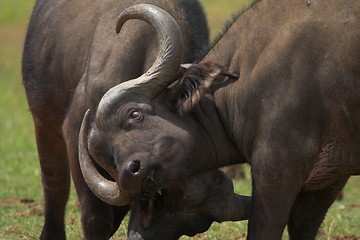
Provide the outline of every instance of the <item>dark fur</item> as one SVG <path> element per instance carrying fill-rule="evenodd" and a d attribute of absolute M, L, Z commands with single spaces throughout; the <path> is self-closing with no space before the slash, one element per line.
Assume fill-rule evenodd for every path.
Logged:
<path fill-rule="evenodd" d="M 34 123 L 45 197 L 45 221 L 40 239 L 65 239 L 64 220 L 64 213 L 70 186 L 70 169 L 79 198 L 85 239 L 108 239 L 117 229 L 128 210 L 129 206 L 117 207 L 108 205 L 96 198 L 84 182 L 78 163 L 78 134 L 83 116 L 87 108 L 95 109 L 102 95 L 110 88 L 119 83 L 139 76 L 151 66 L 156 56 L 158 47 L 156 35 L 151 27 L 143 22 L 135 21 L 126 24 L 119 35 L 114 32 L 118 15 L 130 5 L 143 2 L 152 3 L 163 8 L 171 14 L 179 24 L 183 34 L 185 47 L 184 61 L 194 61 L 208 44 L 208 31 L 205 16 L 199 3 L 191 0 L 172 1 L 141 1 L 115 0 L 106 2 L 81 0 L 77 1 L 55 0 L 37 0 L 28 28 L 24 49 L 22 65 L 23 81 Z"/>

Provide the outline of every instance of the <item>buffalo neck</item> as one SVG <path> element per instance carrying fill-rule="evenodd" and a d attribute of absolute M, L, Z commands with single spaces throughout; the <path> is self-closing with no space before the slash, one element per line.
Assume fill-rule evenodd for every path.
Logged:
<path fill-rule="evenodd" d="M 206 94 L 196 107 L 193 110 L 191 114 L 197 124 L 197 129 L 200 130 L 197 134 L 197 142 L 200 144 L 195 149 L 194 156 L 202 156 L 201 158 L 206 160 L 206 170 L 217 168 L 237 163 L 241 163 L 245 162 L 244 158 L 238 150 L 233 141 L 229 137 L 222 120 L 219 116 L 219 112 L 214 102 L 214 97 L 210 94 Z M 199 169 L 204 170 L 204 164 L 198 159 L 194 159 L 190 171 L 196 171 Z"/>
<path fill-rule="evenodd" d="M 262 116 L 261 114 L 266 98 L 272 91 L 272 87 L 275 82 L 269 82 L 271 72 L 267 72 L 268 68 L 262 62 L 272 62 L 277 61 L 273 57 L 271 49 L 279 39 L 283 38 L 287 31 L 283 31 L 287 29 L 293 30 L 292 26 L 296 26 L 303 16 L 306 17 L 310 6 L 304 1 L 297 0 L 293 1 L 282 0 L 282 1 L 263 0 L 256 2 L 242 13 L 222 36 L 204 58 L 201 62 L 212 62 L 223 66 L 233 73 L 240 74 L 238 80 L 216 91 L 214 95 L 214 103 L 216 107 L 220 118 L 229 137 L 237 147 L 241 153 L 246 159 L 250 159 L 258 125 Z"/>

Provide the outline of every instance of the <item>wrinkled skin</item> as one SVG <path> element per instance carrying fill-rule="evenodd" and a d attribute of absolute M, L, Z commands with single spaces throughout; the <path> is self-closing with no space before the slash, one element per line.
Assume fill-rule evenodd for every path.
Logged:
<path fill-rule="evenodd" d="M 98 142 L 88 139 L 88 149 L 95 149 L 99 145 L 114 147 L 114 154 L 103 159 L 109 163 L 100 163 L 108 166 L 115 164 L 114 174 L 123 187 L 136 189 L 151 198 L 160 189 L 171 189 L 178 180 L 200 172 L 226 165 L 247 162 L 251 165 L 252 183 L 252 195 L 251 212 L 248 225 L 248 239 L 280 239 L 287 224 L 291 239 L 314 239 L 327 211 L 351 175 L 360 175 L 360 27 L 360 2 L 355 0 L 305 1 L 301 0 L 287 1 L 262 0 L 255 3 L 238 17 L 199 64 L 189 67 L 175 84 L 170 85 L 161 92 L 150 96 L 145 92 L 132 90 L 127 95 L 127 86 L 121 86 L 122 94 L 109 90 L 100 102 L 103 107 L 91 112 L 91 135 L 94 139 L 109 138 Z M 124 181 L 123 167 L 135 164 L 137 166 L 133 172 L 133 182 Z M 100 159 L 104 152 L 92 152 L 93 159 Z M 225 70 L 240 75 L 239 81 L 227 74 Z M 119 127 L 114 131 L 114 123 Z"/>
<path fill-rule="evenodd" d="M 215 170 L 194 176 L 178 186 L 173 188 L 174 191 L 163 190 L 157 197 L 152 200 L 135 201 L 132 207 L 128 230 L 129 240 L 164 239 L 165 240 L 177 239 L 183 235 L 191 236 L 206 231 L 214 221 L 220 222 L 227 221 L 237 221 L 247 219 L 250 213 L 250 208 L 251 198 L 234 194 L 233 184 L 230 178 L 220 170 Z"/>
<path fill-rule="evenodd" d="M 23 55 L 23 80 L 34 123 L 45 198 L 45 220 L 40 239 L 65 239 L 64 220 L 64 210 L 69 195 L 70 179 L 70 169 L 80 203 L 84 239 L 108 239 L 117 229 L 130 206 L 111 206 L 98 199 L 87 186 L 80 170 L 78 159 L 78 141 L 81 122 L 86 109 L 96 109 L 98 103 L 107 90 L 117 84 L 140 76 L 152 65 L 157 55 L 159 45 L 157 35 L 150 25 L 141 21 L 132 21 L 125 24 L 118 35 L 115 31 L 116 21 L 120 13 L 129 6 L 143 1 L 113 0 L 107 2 L 82 0 L 76 1 L 56 0 L 37 0 L 28 28 Z M 201 7 L 197 1 L 187 0 L 179 1 L 145 1 L 160 6 L 173 16 L 182 33 L 184 49 L 182 62 L 192 62 L 201 54 L 201 50 L 208 45 L 208 32 L 205 17 Z M 105 176 L 110 178 L 109 174 L 100 169 Z"/>

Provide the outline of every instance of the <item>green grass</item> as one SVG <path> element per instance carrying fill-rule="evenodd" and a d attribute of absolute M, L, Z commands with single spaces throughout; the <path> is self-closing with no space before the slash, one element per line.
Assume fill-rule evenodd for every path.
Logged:
<path fill-rule="evenodd" d="M 19 24 L 23 23 L 27 21 L 31 13 L 32 8 L 34 4 L 34 1 L 30 0 L 0 0 L 0 22 L 3 23 L 15 23 Z"/>
<path fill-rule="evenodd" d="M 211 39 L 212 39 L 220 32 L 221 32 L 224 27 L 224 23 L 231 19 L 233 15 L 238 13 L 241 9 L 249 4 L 250 0 L 220 0 L 222 1 L 216 0 L 200 0 L 203 4 L 204 9 L 208 17 L 208 22 L 211 27 L 210 31 Z"/>
<path fill-rule="evenodd" d="M 20 67 L 22 48 L 26 24 L 30 15 L 34 1 L 28 0 L 0 0 L 0 132 L 1 136 L 0 147 L 0 239 L 10 240 L 15 239 L 38 239 L 41 230 L 43 219 L 43 199 L 39 166 L 36 150 L 32 120 L 28 108 L 21 81 L 21 74 Z M 338 239 L 342 236 L 356 235 L 352 239 L 360 239 L 360 188 L 360 177 L 352 177 L 345 189 L 345 200 L 333 204 L 321 229 L 319 239 Z M 223 24 L 235 10 L 244 2 L 240 0 L 203 0 L 211 28 L 212 37 L 222 29 Z M 193 238 L 184 237 L 181 239 L 244 239 L 246 231 L 246 221 L 238 223 L 214 224 L 210 230 Z M 81 239 L 80 215 L 76 196 L 72 187 L 70 199 L 68 204 L 66 218 L 68 239 Z M 235 183 L 237 192 L 250 194 L 250 184 L 248 180 Z M 122 224 L 121 228 L 113 239 L 125 239 L 126 229 L 126 224 Z"/>

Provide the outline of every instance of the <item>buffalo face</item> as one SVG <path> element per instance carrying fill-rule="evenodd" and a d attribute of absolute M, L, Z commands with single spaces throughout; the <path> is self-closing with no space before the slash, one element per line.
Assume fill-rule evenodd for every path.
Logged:
<path fill-rule="evenodd" d="M 185 159 L 189 159 L 194 145 L 194 141 L 188 133 L 188 127 L 182 126 L 182 122 L 177 122 L 174 115 L 174 121 L 169 121 L 169 114 L 166 120 L 157 114 L 151 104 L 139 103 L 132 102 L 132 103 L 119 106 L 116 112 L 108 115 L 107 119 L 102 119 L 102 116 L 95 116 L 95 120 L 92 123 L 89 116 L 84 121 L 84 127 L 91 125 L 87 130 L 86 145 L 89 154 L 87 158 L 93 161 L 106 171 L 117 183 L 120 188 L 131 194 L 141 193 L 144 195 L 155 193 L 180 174 L 181 165 L 175 165 L 182 162 Z"/>
<path fill-rule="evenodd" d="M 154 27 L 159 37 L 159 53 L 153 64 L 148 71 L 138 78 L 127 81 L 115 86 L 106 92 L 95 109 L 88 110 L 84 116 L 79 137 L 79 158 L 81 170 L 85 180 L 94 194 L 107 203 L 117 205 L 127 205 L 134 194 L 152 194 L 159 190 L 170 177 L 167 170 L 180 168 L 172 164 L 180 159 L 187 158 L 194 143 L 187 134 L 188 128 L 184 131 L 178 120 L 172 122 L 168 120 L 164 121 L 161 114 L 166 114 L 162 109 L 154 108 L 153 99 L 161 93 L 178 75 L 180 66 L 183 56 L 183 42 L 180 28 L 172 17 L 163 10 L 155 6 L 147 4 L 138 4 L 128 8 L 120 15 L 117 24 L 116 31 L 120 32 L 122 26 L 128 19 L 139 19 L 145 21 Z"/>
<path fill-rule="evenodd" d="M 233 76 L 225 73 L 221 67 L 209 64 L 202 68 L 195 67 L 183 74 L 181 64 L 183 52 L 183 43 L 180 30 L 174 19 L 163 10 L 154 6 L 145 4 L 139 4 L 129 8 L 120 15 L 117 27 L 117 33 L 126 21 L 133 18 L 141 19 L 151 24 L 158 33 L 160 46 L 158 55 L 154 63 L 147 72 L 138 78 L 121 83 L 108 90 L 101 99 L 96 109 L 88 110 L 83 119 L 79 140 L 80 165 L 85 180 L 92 191 L 101 199 L 109 204 L 122 205 L 128 204 L 131 198 L 135 198 L 139 194 L 150 199 L 161 189 L 171 187 L 178 178 L 192 172 L 191 168 L 202 160 L 214 160 L 209 156 L 224 155 L 214 153 L 214 139 L 209 137 L 209 131 L 203 127 L 205 121 L 218 141 L 227 138 L 221 123 L 217 118 L 205 118 L 216 114 L 216 110 L 211 102 L 207 104 L 200 118 L 194 114 L 187 114 L 200 101 L 200 96 L 210 92 L 224 83 L 226 79 Z M 98 169 L 105 170 L 105 174 L 100 174 Z M 172 83 L 182 75 L 177 84 Z M 236 156 L 231 151 L 229 155 Z"/>

